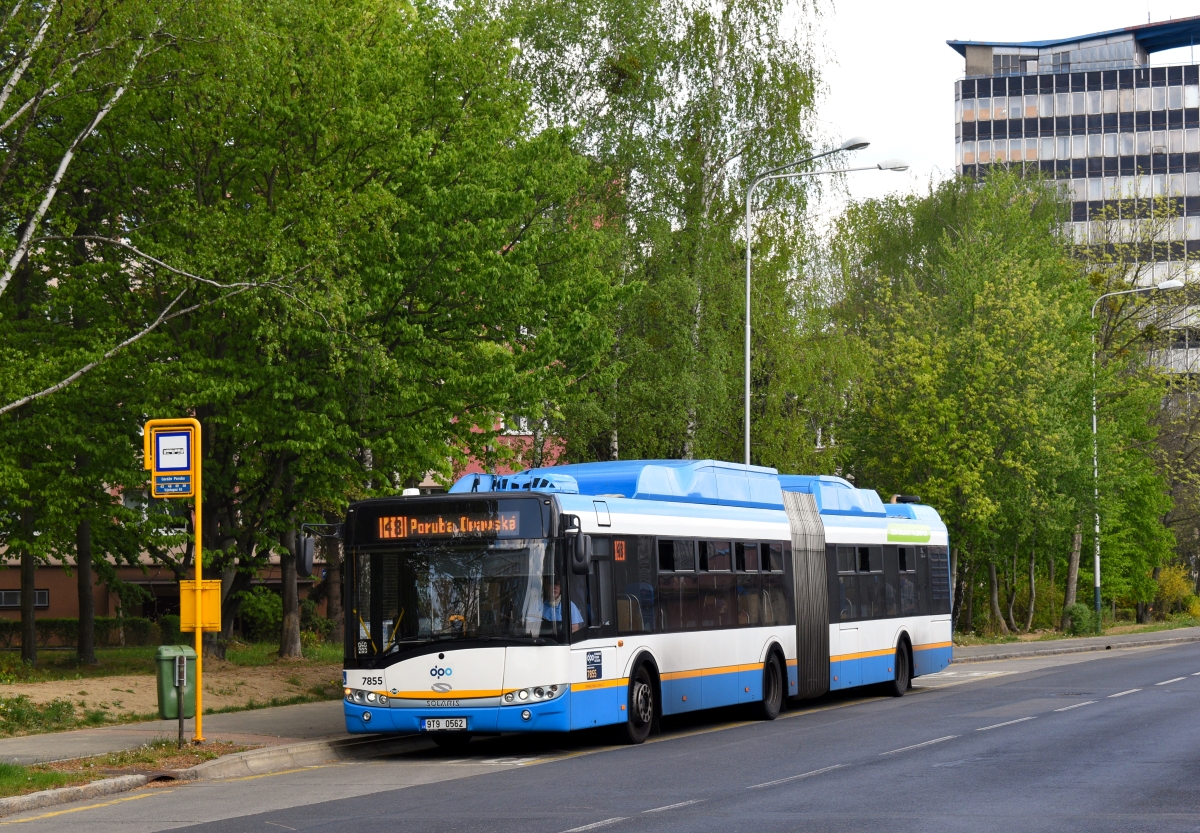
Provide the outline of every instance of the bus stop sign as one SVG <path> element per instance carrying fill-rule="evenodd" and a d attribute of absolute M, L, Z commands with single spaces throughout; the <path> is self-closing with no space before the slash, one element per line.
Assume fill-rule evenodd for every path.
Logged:
<path fill-rule="evenodd" d="M 196 471 L 197 462 L 195 458 L 196 440 L 195 429 L 189 425 L 152 426 L 145 434 L 145 459 L 152 472 L 151 495 L 156 498 L 187 498 L 195 496 Z"/>

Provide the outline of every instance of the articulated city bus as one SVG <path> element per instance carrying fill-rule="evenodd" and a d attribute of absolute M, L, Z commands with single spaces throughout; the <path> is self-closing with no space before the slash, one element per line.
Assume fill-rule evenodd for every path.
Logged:
<path fill-rule="evenodd" d="M 347 628 L 343 708 L 349 732 L 428 732 L 439 745 L 461 745 L 474 734 L 528 731 L 557 732 L 611 725 L 631 743 L 641 743 L 664 715 L 745 703 L 765 719 L 774 719 L 787 697 L 817 697 L 831 690 L 877 683 L 902 696 L 914 676 L 939 671 L 950 662 L 950 592 L 947 530 L 934 509 L 914 503 L 884 504 L 876 494 L 836 477 L 780 475 L 773 469 L 710 461 L 631 461 L 558 466 L 502 476 L 468 474 L 443 495 L 376 499 L 353 504 L 344 525 Z"/>

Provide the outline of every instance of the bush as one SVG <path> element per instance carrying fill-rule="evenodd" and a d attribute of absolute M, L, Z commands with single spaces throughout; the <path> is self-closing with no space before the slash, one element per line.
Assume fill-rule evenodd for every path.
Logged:
<path fill-rule="evenodd" d="M 1095 633 L 1096 629 L 1095 613 L 1090 607 L 1081 603 L 1077 603 L 1069 608 L 1067 612 L 1070 619 L 1069 631 L 1072 635 L 1081 636 Z"/>
<path fill-rule="evenodd" d="M 283 614 L 281 597 L 266 587 L 259 585 L 242 592 L 240 610 L 243 634 L 251 641 L 263 641 L 278 640 L 281 631 Z"/>
<path fill-rule="evenodd" d="M 180 627 L 181 621 L 179 616 L 171 615 L 164 615 L 159 620 L 158 624 L 160 631 L 160 644 L 169 645 L 176 645 L 184 643 Z"/>
<path fill-rule="evenodd" d="M 300 608 L 300 627 L 302 634 L 306 632 L 316 634 L 323 640 L 327 640 L 334 628 L 334 621 L 319 615 L 317 601 L 310 599 L 302 600 Z"/>
<path fill-rule="evenodd" d="M 326 636 L 316 631 L 302 631 L 300 635 L 301 639 L 302 655 L 310 659 L 315 657 L 326 642 Z"/>
<path fill-rule="evenodd" d="M 1169 614 L 1185 608 L 1187 599 L 1192 593 L 1193 586 L 1187 566 L 1181 565 L 1174 565 L 1163 568 L 1160 572 L 1158 580 L 1159 588 L 1158 594 L 1159 608 L 1163 614 Z"/>
<path fill-rule="evenodd" d="M 1196 619 L 1200 619 L 1200 597 L 1193 595 L 1187 598 L 1185 611 L 1186 610 L 1188 616 Z"/>

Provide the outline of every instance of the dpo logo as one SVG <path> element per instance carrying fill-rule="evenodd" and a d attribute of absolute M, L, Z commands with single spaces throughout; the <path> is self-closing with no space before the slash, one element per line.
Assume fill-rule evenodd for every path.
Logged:
<path fill-rule="evenodd" d="M 431 677 L 447 677 L 452 675 L 452 669 L 448 667 L 447 668 L 435 667 L 430 670 Z"/>

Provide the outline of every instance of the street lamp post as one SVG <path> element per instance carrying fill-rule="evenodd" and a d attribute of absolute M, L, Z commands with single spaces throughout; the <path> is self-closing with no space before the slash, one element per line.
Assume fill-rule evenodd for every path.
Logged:
<path fill-rule="evenodd" d="M 746 275 L 745 290 L 746 294 L 744 367 L 744 454 L 746 466 L 750 466 L 751 376 L 751 255 L 752 217 L 751 200 L 755 189 L 760 183 L 773 180 L 871 170 L 907 171 L 908 165 L 900 160 L 889 160 L 875 165 L 862 167 L 785 173 L 780 172 L 839 152 L 857 150 L 867 147 L 869 143 L 865 138 L 855 137 L 846 141 L 836 149 L 800 159 L 764 172 L 756 177 L 747 189 L 746 200 Z"/>
<path fill-rule="evenodd" d="M 1093 325 L 1091 365 L 1093 379 L 1092 396 L 1093 471 L 1094 487 L 1094 602 L 1097 634 L 1101 629 L 1100 526 L 1099 497 L 1096 366 L 1096 339 Z M 1156 285 L 1106 293 L 1098 297 L 1091 308 L 1091 317 L 1094 323 L 1097 308 L 1100 302 L 1107 298 L 1131 294 L 1177 289 L 1184 286 L 1184 282 L 1177 279 L 1170 279 Z"/>

